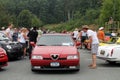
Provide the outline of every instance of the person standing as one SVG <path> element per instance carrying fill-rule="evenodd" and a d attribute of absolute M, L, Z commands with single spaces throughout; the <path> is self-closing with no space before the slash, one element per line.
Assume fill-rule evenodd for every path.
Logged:
<path fill-rule="evenodd" d="M 7 30 L 6 28 L 5 33 L 7 36 L 8 37 L 12 40 L 12 34 L 11 30 L 13 26 L 13 24 L 9 24 Z"/>
<path fill-rule="evenodd" d="M 104 27 L 100 27 L 97 34 L 99 41 L 101 42 L 105 41 L 105 38 Z"/>
<path fill-rule="evenodd" d="M 26 55 L 26 51 L 27 45 L 26 44 L 27 34 L 26 36 L 27 31 L 26 28 L 22 28 L 19 36 L 19 39 L 18 39 L 21 44 L 23 46 L 24 52 L 23 57 L 24 59 Z"/>
<path fill-rule="evenodd" d="M 82 30 L 79 35 L 79 36 L 81 40 L 81 48 L 82 50 L 83 46 L 86 48 L 85 43 L 86 38 L 87 40 L 87 32 L 85 32 Z"/>
<path fill-rule="evenodd" d="M 73 39 L 76 41 L 78 37 L 78 35 L 79 33 L 77 28 L 75 28 L 75 30 L 73 32 Z"/>
<path fill-rule="evenodd" d="M 18 41 L 18 35 L 19 33 L 17 28 L 14 28 L 14 31 L 12 37 L 13 42 L 14 41 Z"/>
<path fill-rule="evenodd" d="M 36 43 L 37 42 L 38 32 L 36 28 L 37 27 L 33 27 L 33 29 L 29 31 L 28 35 L 27 35 L 29 38 L 29 59 L 31 57 L 32 47 L 30 44 L 30 42 L 32 42 Z"/>
<path fill-rule="evenodd" d="M 95 69 L 97 67 L 96 62 L 96 57 L 99 45 L 99 41 L 97 35 L 97 34 L 94 30 L 90 30 L 87 25 L 85 25 L 83 26 L 83 30 L 85 33 L 86 31 L 88 36 L 89 42 L 91 45 L 91 49 L 92 59 L 92 63 L 88 66 L 92 69 Z M 88 31 L 88 29 L 89 29 L 89 30 Z"/>

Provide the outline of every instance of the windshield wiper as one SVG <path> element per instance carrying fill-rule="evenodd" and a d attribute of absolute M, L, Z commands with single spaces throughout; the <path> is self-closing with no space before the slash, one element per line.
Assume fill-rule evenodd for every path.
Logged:
<path fill-rule="evenodd" d="M 39 44 L 36 46 L 48 46 L 44 44 L 43 44 Z"/>
<path fill-rule="evenodd" d="M 52 44 L 49 46 L 64 46 L 61 44 Z"/>

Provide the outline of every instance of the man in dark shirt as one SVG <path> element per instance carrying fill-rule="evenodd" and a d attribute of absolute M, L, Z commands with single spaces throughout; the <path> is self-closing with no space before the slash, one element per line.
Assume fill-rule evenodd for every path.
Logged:
<path fill-rule="evenodd" d="M 31 57 L 32 47 L 30 44 L 30 42 L 32 42 L 36 43 L 37 41 L 38 33 L 35 26 L 34 28 L 33 26 L 33 29 L 29 31 L 28 35 L 27 35 L 29 38 L 29 59 Z"/>

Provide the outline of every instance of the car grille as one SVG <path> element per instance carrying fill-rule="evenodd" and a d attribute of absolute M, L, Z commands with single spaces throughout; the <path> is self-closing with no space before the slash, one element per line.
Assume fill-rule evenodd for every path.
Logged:
<path fill-rule="evenodd" d="M 56 67 L 46 66 L 42 66 L 42 68 L 52 68 L 50 69 L 55 68 L 69 68 L 66 66 L 62 66 Z"/>
<path fill-rule="evenodd" d="M 53 60 L 50 58 L 43 58 L 43 60 Z M 56 60 L 66 60 L 66 58 L 59 58 Z"/>

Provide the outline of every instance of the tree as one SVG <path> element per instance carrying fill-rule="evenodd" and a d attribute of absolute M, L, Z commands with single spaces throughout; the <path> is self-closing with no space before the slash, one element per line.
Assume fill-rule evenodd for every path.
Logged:
<path fill-rule="evenodd" d="M 21 27 L 27 27 L 27 28 L 31 27 L 31 22 L 32 18 L 31 20 L 32 13 L 28 10 L 24 10 L 22 11 L 21 11 L 18 17 L 18 25 Z"/>
<path fill-rule="evenodd" d="M 120 5 L 119 7 L 120 3 L 120 0 L 104 0 L 103 4 L 100 15 L 100 21 L 102 24 L 106 22 L 108 22 L 111 17 L 115 20 L 113 21 L 119 21 L 120 20 L 119 16 L 120 18 Z"/>
<path fill-rule="evenodd" d="M 8 14 L 7 13 L 7 12 L 3 4 L 1 2 L 0 5 L 0 27 L 5 26 L 7 26 L 9 22 L 13 22 L 9 19 L 12 17 Z"/>
<path fill-rule="evenodd" d="M 43 22 L 34 15 L 32 15 L 32 19 L 31 24 L 32 27 L 41 27 L 43 24 Z"/>

